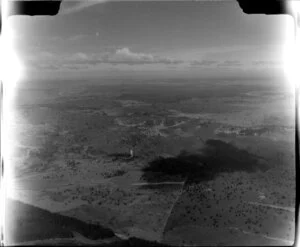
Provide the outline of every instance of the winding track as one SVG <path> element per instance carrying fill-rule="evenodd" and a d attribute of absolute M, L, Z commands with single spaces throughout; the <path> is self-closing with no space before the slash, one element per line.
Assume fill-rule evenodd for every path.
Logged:
<path fill-rule="evenodd" d="M 280 206 L 271 204 L 267 204 L 255 202 L 250 201 L 246 203 L 251 204 L 253 205 L 267 207 L 277 209 L 283 210 L 287 211 L 295 213 L 293 212 L 295 212 L 295 208 L 289 207 Z"/>

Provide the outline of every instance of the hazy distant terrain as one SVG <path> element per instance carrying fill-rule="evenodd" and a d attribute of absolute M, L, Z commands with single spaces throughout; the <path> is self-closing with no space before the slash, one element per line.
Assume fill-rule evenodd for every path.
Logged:
<path fill-rule="evenodd" d="M 12 198 L 62 215 L 76 218 L 87 223 L 99 224 L 124 237 L 133 237 L 175 245 L 190 244 L 201 245 L 216 244 L 233 245 L 291 245 L 294 235 L 294 215 L 295 193 L 293 95 L 277 82 L 210 79 L 150 80 L 100 79 L 95 81 L 28 82 L 19 88 L 16 100 L 17 118 L 12 125 L 17 136 L 15 147 L 15 193 Z M 134 152 L 133 158 L 128 154 L 131 148 Z"/>

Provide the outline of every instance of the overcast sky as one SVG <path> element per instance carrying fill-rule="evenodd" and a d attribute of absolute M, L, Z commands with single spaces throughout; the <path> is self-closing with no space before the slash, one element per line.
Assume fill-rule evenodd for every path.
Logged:
<path fill-rule="evenodd" d="M 47 77 L 83 75 L 96 77 L 110 71 L 118 74 L 124 71 L 146 73 L 157 71 L 166 75 L 175 73 L 188 74 L 196 74 L 200 76 L 247 75 L 269 71 L 280 70 L 282 61 L 282 49 L 284 42 L 283 22 L 287 17 L 259 15 L 247 15 L 242 12 L 236 1 L 230 1 L 156 2 L 125 2 L 98 1 L 78 2 L 62 2 L 61 10 L 59 16 L 32 17 L 18 16 L 10 17 L 9 23 L 15 32 L 15 41 L 16 49 L 26 67 L 26 73 L 28 77 L 39 75 Z"/>

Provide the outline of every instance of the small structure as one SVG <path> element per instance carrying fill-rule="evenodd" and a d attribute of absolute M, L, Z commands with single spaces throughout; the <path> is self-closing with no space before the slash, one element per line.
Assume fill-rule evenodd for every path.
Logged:
<path fill-rule="evenodd" d="M 133 149 L 130 149 L 130 158 L 133 158 L 134 156 L 134 154 Z"/>

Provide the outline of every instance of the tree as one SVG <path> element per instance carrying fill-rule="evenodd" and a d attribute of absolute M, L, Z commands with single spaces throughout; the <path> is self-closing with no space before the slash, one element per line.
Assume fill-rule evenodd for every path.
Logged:
<path fill-rule="evenodd" d="M 125 137 L 121 139 L 121 144 L 126 146 L 129 147 L 130 158 L 133 158 L 134 156 L 134 149 L 141 144 L 144 139 L 145 141 L 146 136 L 144 134 L 140 133 L 140 131 L 135 129 L 131 129 L 133 130 L 128 131 L 126 136 Z"/>

